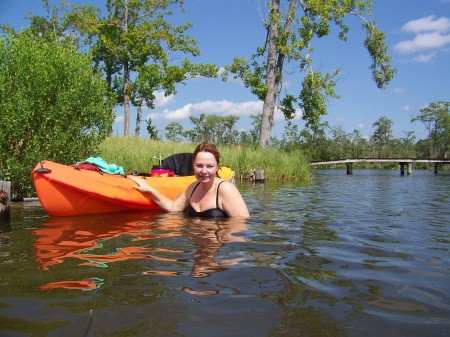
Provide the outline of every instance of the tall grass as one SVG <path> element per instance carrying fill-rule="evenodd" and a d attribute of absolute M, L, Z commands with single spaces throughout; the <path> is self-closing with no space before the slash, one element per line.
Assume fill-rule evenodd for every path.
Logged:
<path fill-rule="evenodd" d="M 234 170 L 238 179 L 246 179 L 252 170 L 264 170 L 265 178 L 269 180 L 300 181 L 309 181 L 311 174 L 309 160 L 301 150 L 292 150 L 288 152 L 274 148 L 262 149 L 237 145 L 232 146 L 217 146 L 220 152 L 222 157 L 219 163 L 223 166 L 229 166 Z M 126 172 L 138 171 L 143 172 L 148 172 L 153 165 L 157 165 L 159 161 L 159 156 L 163 159 L 175 153 L 189 152 L 193 152 L 197 144 L 189 143 L 164 142 L 132 137 L 126 138 L 122 137 L 109 137 L 100 145 L 100 156 L 108 162 L 123 166 Z"/>

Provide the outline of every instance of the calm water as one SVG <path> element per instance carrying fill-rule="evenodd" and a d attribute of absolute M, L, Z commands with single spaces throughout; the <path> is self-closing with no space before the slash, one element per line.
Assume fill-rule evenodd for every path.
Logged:
<path fill-rule="evenodd" d="M 354 176 L 346 176 L 344 171 L 317 171 L 311 184 L 239 185 L 253 217 L 246 222 L 208 221 L 155 213 L 120 214 L 66 218 L 49 218 L 37 203 L 13 204 L 11 224 L 0 227 L 0 336 L 253 336 L 448 336 L 450 329 L 450 173 L 441 172 L 436 176 L 430 171 L 414 171 L 412 176 L 400 176 L 398 171 L 354 171 Z"/>

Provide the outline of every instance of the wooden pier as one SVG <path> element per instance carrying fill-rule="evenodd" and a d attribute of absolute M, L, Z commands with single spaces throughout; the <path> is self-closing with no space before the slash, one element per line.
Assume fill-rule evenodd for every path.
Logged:
<path fill-rule="evenodd" d="M 434 164 L 434 173 L 437 174 L 438 172 L 438 164 L 450 164 L 450 159 L 422 159 L 400 158 L 355 158 L 353 159 L 334 160 L 328 161 L 322 161 L 314 162 L 310 163 L 311 166 L 328 165 L 342 164 L 346 164 L 347 170 L 347 174 L 349 175 L 353 174 L 353 163 L 397 163 L 400 167 L 400 174 L 403 175 L 405 174 L 405 167 L 406 167 L 408 175 L 412 174 L 413 163 L 425 163 Z"/>

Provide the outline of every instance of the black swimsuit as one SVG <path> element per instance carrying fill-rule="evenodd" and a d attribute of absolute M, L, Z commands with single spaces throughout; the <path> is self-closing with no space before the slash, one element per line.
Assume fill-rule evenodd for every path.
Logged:
<path fill-rule="evenodd" d="M 192 207 L 189 202 L 189 205 L 185 213 L 189 216 L 201 217 L 206 218 L 221 218 L 228 217 L 228 216 L 223 210 L 219 209 L 218 204 L 218 197 L 220 184 L 224 181 L 221 181 L 218 185 L 216 195 L 216 208 L 209 209 L 201 212 L 198 212 L 194 209 Z M 199 185 L 201 183 L 198 183 L 194 188 L 191 194 L 191 198 L 195 190 Z"/>

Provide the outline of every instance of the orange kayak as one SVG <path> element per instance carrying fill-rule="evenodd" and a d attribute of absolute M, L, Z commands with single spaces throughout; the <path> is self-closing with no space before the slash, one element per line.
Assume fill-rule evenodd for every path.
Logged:
<path fill-rule="evenodd" d="M 38 163 L 32 172 L 32 177 L 39 200 L 45 211 L 51 216 L 71 216 L 76 215 L 117 212 L 131 210 L 160 210 L 159 206 L 155 203 L 149 194 L 140 192 L 132 188 L 137 184 L 125 176 L 103 173 L 87 170 L 80 170 L 73 167 L 46 160 Z M 142 177 L 153 187 L 172 200 L 183 194 L 189 184 L 195 181 L 195 176 L 178 176 L 174 177 Z M 230 180 L 233 175 L 231 169 L 224 167 L 219 173 L 223 179 Z"/>

